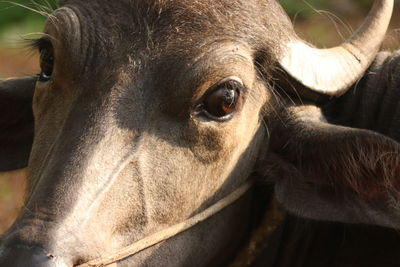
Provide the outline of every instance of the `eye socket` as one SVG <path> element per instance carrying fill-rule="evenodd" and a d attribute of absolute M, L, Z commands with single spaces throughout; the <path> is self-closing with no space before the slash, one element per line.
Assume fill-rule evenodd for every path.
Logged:
<path fill-rule="evenodd" d="M 243 84 L 236 80 L 230 79 L 223 82 L 214 87 L 204 98 L 202 103 L 198 107 L 198 111 L 209 118 L 213 120 L 220 121 L 224 121 L 229 120 L 232 116 L 240 107 L 242 103 L 241 92 L 243 88 Z"/>
<path fill-rule="evenodd" d="M 54 64 L 54 56 L 53 49 L 50 47 L 46 48 L 42 48 L 40 51 L 40 64 L 41 72 L 38 80 L 41 82 L 45 82 L 49 81 L 52 77 Z"/>

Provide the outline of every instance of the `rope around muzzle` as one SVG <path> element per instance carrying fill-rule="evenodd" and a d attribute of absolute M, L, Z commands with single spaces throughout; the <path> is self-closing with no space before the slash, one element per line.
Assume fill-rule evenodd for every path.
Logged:
<path fill-rule="evenodd" d="M 205 221 L 209 218 L 235 202 L 240 198 L 251 188 L 255 181 L 249 181 L 224 198 L 214 204 L 203 211 L 188 219 L 182 222 L 155 233 L 117 251 L 109 254 L 76 266 L 77 267 L 100 267 L 109 265 L 134 255 L 143 250 L 153 246 L 174 236 L 185 231 L 201 222 Z"/>

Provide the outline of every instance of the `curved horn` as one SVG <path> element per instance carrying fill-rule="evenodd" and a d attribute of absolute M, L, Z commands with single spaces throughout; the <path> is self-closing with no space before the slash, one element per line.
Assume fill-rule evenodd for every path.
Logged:
<path fill-rule="evenodd" d="M 283 56 L 279 62 L 284 69 L 293 77 L 305 86 L 315 92 L 331 96 L 339 96 L 345 93 L 349 87 L 357 81 L 371 64 L 377 53 L 384 38 L 392 15 L 394 2 L 393 0 L 375 0 L 374 5 L 367 18 L 363 24 L 349 39 L 339 46 L 328 49 L 319 49 L 312 47 L 299 39 L 288 44 L 287 49 Z"/>

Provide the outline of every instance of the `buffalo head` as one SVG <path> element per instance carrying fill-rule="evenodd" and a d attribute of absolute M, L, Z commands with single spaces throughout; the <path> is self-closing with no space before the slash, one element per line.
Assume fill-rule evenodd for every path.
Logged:
<path fill-rule="evenodd" d="M 312 177 L 323 176 L 332 169 L 323 167 L 342 163 L 335 155 L 319 161 L 320 153 L 356 157 L 361 148 L 352 145 L 354 140 L 373 145 L 367 152 L 375 156 L 374 143 L 382 150 L 392 151 L 397 145 L 367 131 L 360 140 L 358 131 L 325 124 L 316 106 L 299 106 L 300 101 L 291 102 L 287 95 L 294 95 L 289 84 L 295 84 L 304 101 L 318 99 L 321 95 L 340 96 L 362 75 L 372 61 L 384 36 L 394 1 L 376 1 L 367 21 L 350 39 L 338 47 L 320 50 L 312 47 L 297 37 L 289 20 L 279 5 L 273 0 L 229 1 L 156 0 L 148 1 L 125 0 L 113 1 L 95 0 L 89 1 L 65 0 L 48 19 L 43 36 L 34 42 L 41 54 L 41 73 L 37 77 L 9 80 L 0 83 L 0 145 L 0 168 L 6 170 L 28 166 L 28 189 L 24 208 L 13 227 L 4 235 L 0 249 L 0 266 L 72 266 L 120 248 L 199 213 L 250 179 L 257 163 L 258 174 L 264 176 L 282 170 L 290 170 L 286 176 L 280 171 L 275 175 L 278 197 L 287 208 L 313 218 L 347 221 L 354 217 L 309 208 L 310 203 L 338 209 L 342 204 L 337 200 L 343 195 L 324 195 L 314 187 L 330 185 L 322 178 L 319 184 Z M 229 208 L 190 230 L 122 261 L 121 265 L 208 265 L 226 262 L 246 235 L 251 221 L 251 199 L 249 194 Z M 338 167 L 336 176 L 348 174 Z M 342 149 L 335 150 L 337 142 L 343 144 Z M 351 172 L 358 180 L 361 173 Z M 310 181 L 301 176 L 311 174 Z M 362 221 L 363 213 L 356 218 Z"/>

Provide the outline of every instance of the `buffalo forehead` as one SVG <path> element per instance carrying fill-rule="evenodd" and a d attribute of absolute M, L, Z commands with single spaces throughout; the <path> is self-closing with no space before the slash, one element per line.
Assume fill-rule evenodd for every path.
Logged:
<path fill-rule="evenodd" d="M 123 77 L 130 80 L 136 84 L 141 84 L 141 88 L 160 88 L 164 91 L 170 89 L 176 90 L 175 81 L 195 59 L 207 51 L 217 50 L 221 47 L 221 43 L 237 43 L 242 46 L 246 44 L 250 53 L 253 43 L 249 38 L 253 38 L 253 34 L 244 34 L 251 28 L 250 24 L 257 25 L 258 21 L 252 21 L 248 10 L 241 10 L 240 15 L 237 14 L 241 3 L 236 2 L 226 6 L 224 1 L 200 1 L 89 1 L 64 1 L 64 5 L 73 11 L 79 19 L 78 30 L 82 36 L 81 53 L 72 53 L 72 57 L 85 62 L 78 71 L 80 79 L 88 79 L 88 88 L 97 88 L 93 85 L 111 85 Z M 66 36 L 61 39 L 67 42 L 75 42 Z M 71 46 L 63 45 L 68 50 Z M 98 78 L 92 80 L 93 75 Z M 163 86 L 156 86 L 157 82 Z"/>
<path fill-rule="evenodd" d="M 242 40 L 255 46 L 260 42 L 277 42 L 274 31 L 279 31 L 273 9 L 267 7 L 269 1 L 262 2 L 258 1 L 194 1 L 190 0 L 168 1 L 80 1 L 70 0 L 62 3 L 76 12 L 81 22 L 80 29 L 89 49 L 95 46 L 100 49 L 97 54 L 102 56 L 104 61 L 106 57 L 115 60 L 122 60 L 127 53 L 143 56 L 147 58 L 156 58 L 172 53 L 191 55 L 193 50 L 200 50 L 203 43 L 216 38 L 226 38 Z"/>

